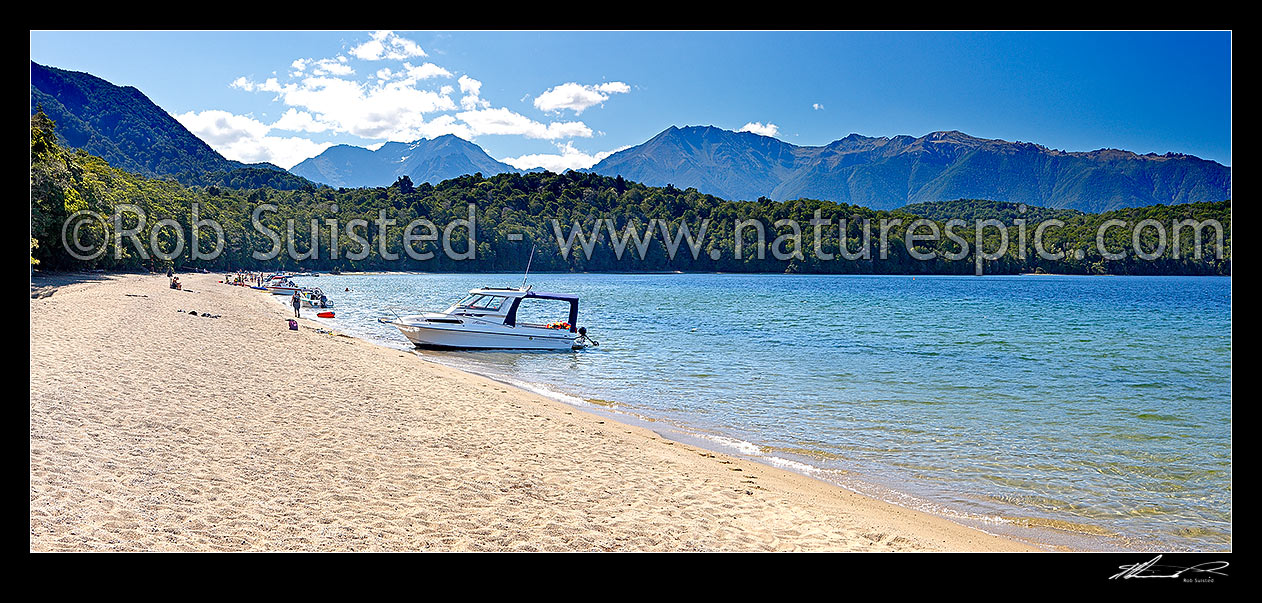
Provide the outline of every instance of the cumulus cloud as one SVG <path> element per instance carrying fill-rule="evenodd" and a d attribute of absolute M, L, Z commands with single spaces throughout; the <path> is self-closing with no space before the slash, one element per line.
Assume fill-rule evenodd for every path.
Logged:
<path fill-rule="evenodd" d="M 611 94 L 626 93 L 630 92 L 630 87 L 622 82 L 609 82 L 596 85 L 583 85 L 573 82 L 569 82 L 550 88 L 534 99 L 534 107 L 546 112 L 556 112 L 566 109 L 572 110 L 576 115 L 591 107 L 605 102 Z"/>
<path fill-rule="evenodd" d="M 301 132 L 320 133 L 331 129 L 332 125 L 316 120 L 310 113 L 290 108 L 271 126 L 274 129 Z"/>
<path fill-rule="evenodd" d="M 346 57 L 339 56 L 334 59 L 322 59 L 311 62 L 311 74 L 318 76 L 327 75 L 344 76 L 354 74 L 354 69 L 349 66 Z"/>
<path fill-rule="evenodd" d="M 461 99 L 460 103 L 462 108 L 468 111 L 480 109 L 485 109 L 490 107 L 490 102 L 480 98 L 481 81 L 462 75 L 458 80 L 461 92 L 465 94 Z"/>
<path fill-rule="evenodd" d="M 344 76 L 354 74 L 354 69 L 349 65 L 348 58 L 340 55 L 334 58 L 314 59 L 307 58 L 294 60 L 291 64 L 291 77 L 298 77 L 308 74 L 318 76 L 325 75 Z"/>
<path fill-rule="evenodd" d="M 738 131 L 743 132 L 749 132 L 764 136 L 771 137 L 775 136 L 778 132 L 778 126 L 770 122 L 766 124 L 759 122 L 749 122 L 740 128 Z"/>
<path fill-rule="evenodd" d="M 426 62 L 419 66 L 413 66 L 409 63 L 404 62 L 403 66 L 406 76 L 414 80 L 423 80 L 438 77 L 450 78 L 453 74 L 447 70 L 433 63 Z"/>
<path fill-rule="evenodd" d="M 824 108 L 823 104 L 817 103 L 813 103 L 812 108 L 815 110 L 823 110 Z"/>
<path fill-rule="evenodd" d="M 248 116 L 238 115 L 219 110 L 208 110 L 200 112 L 191 112 L 173 116 L 191 132 L 201 138 L 227 158 L 248 163 L 253 163 L 266 161 L 287 169 L 307 158 L 316 156 L 332 143 L 318 143 L 299 137 L 282 137 L 269 135 L 272 127 Z"/>
<path fill-rule="evenodd" d="M 200 112 L 189 112 L 175 116 L 184 126 L 211 145 L 230 145 L 241 141 L 266 135 L 270 127 L 250 117 L 237 115 L 221 110 L 208 110 Z"/>
<path fill-rule="evenodd" d="M 579 137 L 592 137 L 592 130 L 582 122 L 555 122 L 544 124 L 505 108 L 488 108 L 457 113 L 455 117 L 469 126 L 469 131 L 473 136 L 482 135 L 518 135 L 530 138 L 550 140 Z"/>
<path fill-rule="evenodd" d="M 462 75 L 458 80 L 461 92 L 467 94 L 475 96 L 480 95 L 480 89 L 482 85 L 481 81 Z"/>
<path fill-rule="evenodd" d="M 428 56 L 420 46 L 411 40 L 399 36 L 390 31 L 378 31 L 371 34 L 370 40 L 354 47 L 350 51 L 351 55 L 362 60 L 402 60 L 414 57 L 423 57 Z"/>
<path fill-rule="evenodd" d="M 240 78 L 233 83 L 234 87 L 249 91 L 268 91 L 277 93 L 279 100 L 290 107 L 298 109 L 310 115 L 313 121 L 326 125 L 332 131 L 366 138 L 402 140 L 424 123 L 424 114 L 458 109 L 456 103 L 447 95 L 437 91 L 418 88 L 415 81 L 408 78 L 367 83 L 336 77 L 313 76 L 281 85 L 273 77 L 262 83 L 252 82 Z"/>
<path fill-rule="evenodd" d="M 244 160 L 267 160 L 286 167 L 320 152 L 329 143 L 303 143 L 275 133 L 322 133 L 325 137 L 347 135 L 371 141 L 409 141 L 452 134 L 470 141 L 479 136 L 517 136 L 556 143 L 559 154 L 522 155 L 552 167 L 570 167 L 594 164 L 603 154 L 587 155 L 562 140 L 593 137 L 593 130 L 580 120 L 539 121 L 493 103 L 482 96 L 483 82 L 467 74 L 458 74 L 432 62 L 415 63 L 406 59 L 428 56 L 416 43 L 385 30 L 373 33 L 370 39 L 333 58 L 298 58 L 288 64 L 288 69 L 260 81 L 247 76 L 237 77 L 228 86 L 246 92 L 269 93 L 284 110 L 276 121 L 268 125 L 248 116 L 219 111 L 190 112 L 178 118 L 223 154 Z M 586 86 L 570 83 L 552 88 L 535 100 L 535 105 L 555 113 L 567 108 L 577 114 L 615 94 L 630 92 L 630 87 L 620 81 Z M 381 61 L 366 69 L 361 61 Z M 295 153 L 309 153 L 294 160 Z"/>
<path fill-rule="evenodd" d="M 263 82 L 256 82 L 249 80 L 242 75 L 230 83 L 230 87 L 240 89 L 251 92 L 260 91 L 279 92 L 282 88 L 277 78 L 269 78 Z"/>
<path fill-rule="evenodd" d="M 468 76 L 461 76 L 457 82 L 462 96 L 458 102 L 453 98 L 456 91 L 452 86 L 443 86 L 436 90 L 420 88 L 421 81 L 408 77 L 399 79 L 392 73 L 376 73 L 376 79 L 366 82 L 327 76 L 309 76 L 283 85 L 273 77 L 259 83 L 238 77 L 231 85 L 242 90 L 272 92 L 289 108 L 273 127 L 292 131 L 345 133 L 363 138 L 408 141 L 453 133 L 467 140 L 480 135 L 514 135 L 547 140 L 593 136 L 592 130 L 581 121 L 540 122 L 505 108 L 493 108 L 490 102 L 480 97 L 482 82 Z"/>
<path fill-rule="evenodd" d="M 556 145 L 560 152 L 556 154 L 529 154 L 516 157 L 504 158 L 503 162 L 522 170 L 540 167 L 549 171 L 560 173 L 568 169 L 575 170 L 589 168 L 610 155 L 631 147 L 625 146 L 613 150 L 599 152 L 589 155 L 575 148 L 572 142 L 567 142 Z"/>

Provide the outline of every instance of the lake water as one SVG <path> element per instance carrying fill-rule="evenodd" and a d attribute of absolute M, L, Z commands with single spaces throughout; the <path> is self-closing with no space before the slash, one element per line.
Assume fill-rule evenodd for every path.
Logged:
<path fill-rule="evenodd" d="M 1231 282 L 1229 278 L 1024 276 L 956 277 L 901 277 L 691 274 L 536 274 L 530 280 L 535 289 L 580 294 L 580 322 L 601 345 L 581 352 L 417 352 L 429 359 L 538 391 L 558 399 L 646 425 L 670 437 L 802 472 L 890 501 L 943 515 L 990 531 L 1093 549 L 1231 549 Z M 397 329 L 375 322 L 381 316 L 443 309 L 476 286 L 518 286 L 520 274 L 409 274 L 300 277 L 295 282 L 320 287 L 337 303 L 337 317 L 326 324 L 386 345 L 411 348 Z"/>

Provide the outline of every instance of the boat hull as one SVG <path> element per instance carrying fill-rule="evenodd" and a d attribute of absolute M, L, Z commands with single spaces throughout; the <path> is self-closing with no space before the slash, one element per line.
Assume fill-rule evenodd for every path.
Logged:
<path fill-rule="evenodd" d="M 448 349 L 507 349 L 530 350 L 571 350 L 575 348 L 575 338 L 569 331 L 560 331 L 556 334 L 541 333 L 542 329 L 506 329 L 502 331 L 451 328 L 402 323 L 391 323 L 397 328 L 417 347 Z"/>

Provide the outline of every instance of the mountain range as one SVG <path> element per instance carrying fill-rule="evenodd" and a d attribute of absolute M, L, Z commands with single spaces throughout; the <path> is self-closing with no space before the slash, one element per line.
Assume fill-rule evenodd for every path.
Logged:
<path fill-rule="evenodd" d="M 411 143 L 389 142 L 374 150 L 348 145 L 337 145 L 327 149 L 317 156 L 303 161 L 289 170 L 293 173 L 313 181 L 339 187 L 364 187 L 389 185 L 405 174 L 416 184 L 426 182 L 433 184 L 463 175 L 481 172 L 485 176 L 508 172 L 521 172 L 515 168 L 492 158 L 479 146 L 453 135 L 444 135 L 431 139 L 422 139 Z"/>
<path fill-rule="evenodd" d="M 1091 212 L 1138 206 L 1224 200 L 1231 196 L 1231 168 L 1212 161 L 1177 153 L 1141 155 L 1112 148 L 1080 153 L 1056 150 L 1032 143 L 976 138 L 957 131 L 941 131 L 922 136 L 872 137 L 852 134 L 823 146 L 799 146 L 771 137 L 708 126 L 669 127 L 646 142 L 612 154 L 584 172 L 627 178 L 651 186 L 675 185 L 733 200 L 813 198 L 886 210 L 917 203 L 961 199 L 985 199 Z M 523 171 L 492 158 L 478 145 L 451 135 L 408 143 L 387 142 L 376 150 L 337 144 L 285 171 L 271 164 L 248 164 L 226 159 L 135 88 L 117 86 L 89 74 L 47 67 L 31 62 L 31 113 L 41 108 L 57 123 L 57 131 L 65 144 L 102 157 L 114 166 L 148 176 L 173 176 L 187 184 L 222 184 L 237 188 L 301 188 L 317 183 L 340 187 L 388 186 L 405 174 L 415 183 L 432 183 L 480 171 L 484 176 Z"/>
<path fill-rule="evenodd" d="M 844 202 L 879 209 L 893 209 L 907 204 L 967 198 L 996 200 L 1094 212 L 1133 206 L 1224 200 L 1230 197 L 1230 167 L 1184 154 L 1146 155 L 1111 149 L 1083 152 L 1058 151 L 1031 143 L 976 138 L 957 131 L 936 132 L 923 136 L 870 137 L 853 134 L 823 146 L 798 146 L 777 139 L 748 132 L 735 132 L 710 126 L 670 127 L 645 143 L 610 155 L 589 170 L 598 174 L 615 175 L 654 186 L 692 187 L 723 198 L 752 200 L 763 196 L 776 200 L 807 198 Z"/>
<path fill-rule="evenodd" d="M 812 198 L 887 210 L 911 204 L 959 199 L 987 199 L 1091 212 L 1149 205 L 1224 200 L 1230 198 L 1231 168 L 1185 154 L 1145 155 L 1111 149 L 1083 152 L 1065 152 L 1030 143 L 977 138 L 957 131 L 934 132 L 924 136 L 869 137 L 853 134 L 823 146 L 798 146 L 771 137 L 708 126 L 670 127 L 644 143 L 611 155 L 584 172 L 622 177 L 651 186 L 672 185 L 735 200 Z M 341 144 L 295 166 L 291 171 L 310 180 L 336 186 L 386 186 L 405 173 L 415 182 L 436 182 L 477 171 L 486 176 L 519 170 L 492 158 L 474 143 L 450 135 L 407 143 L 388 143 L 375 151 Z"/>

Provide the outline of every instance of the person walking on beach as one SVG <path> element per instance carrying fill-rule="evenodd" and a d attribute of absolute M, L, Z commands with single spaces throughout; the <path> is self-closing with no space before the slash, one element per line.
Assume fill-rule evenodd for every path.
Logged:
<path fill-rule="evenodd" d="M 294 294 L 293 294 L 291 302 L 294 309 L 296 318 L 300 318 L 300 314 L 301 302 L 299 294 L 296 290 Z"/>

